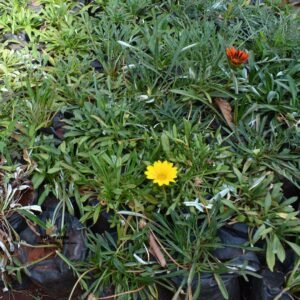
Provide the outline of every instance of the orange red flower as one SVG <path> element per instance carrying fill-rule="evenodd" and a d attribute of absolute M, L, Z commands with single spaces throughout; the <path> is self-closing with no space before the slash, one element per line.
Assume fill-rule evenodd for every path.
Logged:
<path fill-rule="evenodd" d="M 232 65 L 237 66 L 238 66 L 244 63 L 248 60 L 249 56 L 249 54 L 244 51 L 235 49 L 234 47 L 229 47 L 231 48 L 226 48 L 226 53 L 227 57 Z"/>

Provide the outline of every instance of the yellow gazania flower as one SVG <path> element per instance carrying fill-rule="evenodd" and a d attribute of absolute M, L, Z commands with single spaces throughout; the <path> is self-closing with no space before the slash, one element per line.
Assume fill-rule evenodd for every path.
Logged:
<path fill-rule="evenodd" d="M 167 161 L 160 162 L 162 161 L 159 160 L 155 162 L 154 161 L 153 165 L 148 166 L 146 171 L 145 172 L 146 177 L 147 175 L 147 179 L 153 180 L 153 182 L 158 184 L 160 186 L 165 185 L 169 185 L 171 181 L 172 182 L 176 182 L 174 180 L 177 176 L 177 168 L 172 166 L 174 165 L 173 164 Z"/>

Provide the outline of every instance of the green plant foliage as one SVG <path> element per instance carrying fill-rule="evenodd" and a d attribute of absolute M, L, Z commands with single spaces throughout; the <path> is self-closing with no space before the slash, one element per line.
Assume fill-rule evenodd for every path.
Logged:
<path fill-rule="evenodd" d="M 51 195 L 59 200 L 56 213 L 75 215 L 88 230 L 87 241 L 88 253 L 85 261 L 75 263 L 59 252 L 59 257 L 71 268 L 78 279 L 70 296 L 71 300 L 77 284 L 83 288 L 82 299 L 110 294 L 117 294 L 119 299 L 158 299 L 159 284 L 175 295 L 183 294 L 188 299 L 196 299 L 202 288 L 192 291 L 192 282 L 206 272 L 211 272 L 224 298 L 229 297 L 221 275 L 229 272 L 238 276 L 259 276 L 243 266 L 233 270 L 229 263 L 215 258 L 214 250 L 224 247 L 218 234 L 220 227 L 241 222 L 248 226 L 248 242 L 238 247 L 261 254 L 261 264 L 272 270 L 293 251 L 295 255 L 294 268 L 286 277 L 283 291 L 295 296 L 299 289 L 299 199 L 286 188 L 288 183 L 299 192 L 300 184 L 300 30 L 299 11 L 275 1 L 233 1 L 202 0 L 121 0 L 66 1 L 60 0 L 0 0 L 0 184 L 1 232 L 10 238 L 11 245 L 19 243 L 17 234 L 11 231 L 7 217 L 18 208 L 10 206 L 17 202 L 11 183 L 20 165 L 32 187 L 37 193 L 36 205 L 43 206 Z M 145 173 L 148 166 L 159 160 L 171 162 L 177 169 L 176 181 L 162 187 L 147 179 Z M 10 258 L 9 243 L 0 239 L 3 261 L 1 267 L 19 279 L 25 267 Z M 234 65 L 225 52 L 228 47 L 246 51 L 250 58 L 241 65 Z M 150 250 L 149 237 L 155 235 L 168 266 L 163 265 Z M 109 214 L 110 232 L 96 233 L 87 228 L 101 222 L 103 213 Z M 29 208 L 18 211 L 30 225 L 46 226 Z"/>

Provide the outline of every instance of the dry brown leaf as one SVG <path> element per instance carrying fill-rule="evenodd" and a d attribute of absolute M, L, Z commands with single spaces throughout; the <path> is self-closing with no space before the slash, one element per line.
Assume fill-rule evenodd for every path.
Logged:
<path fill-rule="evenodd" d="M 221 98 L 217 98 L 215 99 L 214 100 L 215 104 L 217 105 L 225 119 L 229 127 L 233 126 L 232 109 L 229 103 L 225 100 Z"/>
<path fill-rule="evenodd" d="M 155 238 L 154 234 L 151 232 L 150 231 L 149 238 L 149 243 L 151 251 L 158 261 L 159 263 L 162 267 L 166 267 L 167 265 L 165 258 L 160 248 L 160 247 L 156 241 Z"/>
<path fill-rule="evenodd" d="M 188 298 L 189 300 L 193 300 L 193 295 L 191 286 L 189 285 L 187 290 L 188 294 Z"/>
<path fill-rule="evenodd" d="M 194 180 L 194 184 L 196 187 L 200 187 L 201 186 L 203 182 L 201 178 L 198 176 L 196 176 Z"/>
<path fill-rule="evenodd" d="M 13 132 L 11 135 L 11 138 L 17 141 L 20 141 L 21 139 L 21 135 L 17 133 Z"/>
<path fill-rule="evenodd" d="M 32 163 L 31 159 L 30 158 L 30 154 L 29 154 L 27 149 L 23 149 L 23 159 L 27 162 L 28 162 L 29 165 L 33 164 Z"/>

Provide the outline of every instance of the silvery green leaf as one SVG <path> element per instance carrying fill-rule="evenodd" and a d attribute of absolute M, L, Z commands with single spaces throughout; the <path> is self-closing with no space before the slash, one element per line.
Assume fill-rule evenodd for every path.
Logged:
<path fill-rule="evenodd" d="M 265 173 L 264 175 L 259 178 L 257 178 L 249 189 L 250 190 L 254 189 L 256 187 L 265 179 L 266 175 Z"/>
<path fill-rule="evenodd" d="M 127 215 L 139 217 L 147 219 L 147 217 L 146 217 L 142 214 L 130 211 L 118 211 L 117 213 L 121 215 Z"/>
<path fill-rule="evenodd" d="M 198 198 L 197 198 L 193 201 L 188 201 L 184 202 L 185 205 L 189 207 L 195 207 L 198 211 L 203 212 L 204 212 L 204 208 L 206 209 L 210 209 L 214 206 L 213 205 L 212 203 L 207 203 L 209 204 L 205 205 L 202 203 L 200 203 Z"/>
<path fill-rule="evenodd" d="M 136 49 L 137 48 L 133 46 L 126 42 L 120 40 L 118 41 L 117 41 L 120 45 L 126 48 Z"/>
<path fill-rule="evenodd" d="M 181 49 L 180 52 L 183 52 L 189 49 L 194 47 L 200 43 L 194 43 L 192 44 L 191 44 Z"/>
<path fill-rule="evenodd" d="M 136 68 L 136 65 L 134 64 L 128 64 L 130 65 L 126 65 L 122 68 L 124 71 L 128 71 L 127 70 Z"/>
<path fill-rule="evenodd" d="M 41 206 L 37 205 L 31 205 L 27 206 L 23 206 L 18 209 L 31 210 L 41 212 L 42 212 Z"/>
<path fill-rule="evenodd" d="M 136 260 L 140 263 L 144 265 L 148 265 L 148 262 L 145 261 L 141 258 L 135 253 L 133 255 Z"/>
<path fill-rule="evenodd" d="M 18 187 L 17 190 L 21 191 L 29 188 L 31 186 L 26 185 L 22 185 Z"/>

